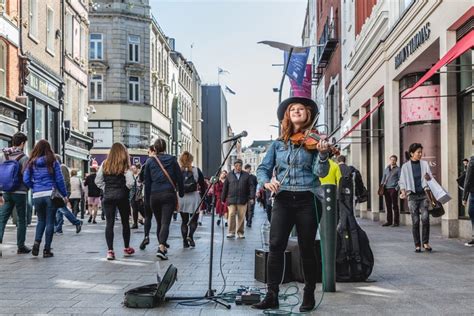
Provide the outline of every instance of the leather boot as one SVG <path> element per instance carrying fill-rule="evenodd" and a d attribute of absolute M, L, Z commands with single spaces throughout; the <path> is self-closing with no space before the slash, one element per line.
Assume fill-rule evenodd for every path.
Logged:
<path fill-rule="evenodd" d="M 273 289 L 268 289 L 268 290 L 264 299 L 259 303 L 252 305 L 252 308 L 257 309 L 263 310 L 268 309 L 279 309 L 278 292 Z"/>
<path fill-rule="evenodd" d="M 300 312 L 308 312 L 314 309 L 315 305 L 315 303 L 314 290 L 304 290 L 303 297 L 303 301 L 299 309 Z"/>

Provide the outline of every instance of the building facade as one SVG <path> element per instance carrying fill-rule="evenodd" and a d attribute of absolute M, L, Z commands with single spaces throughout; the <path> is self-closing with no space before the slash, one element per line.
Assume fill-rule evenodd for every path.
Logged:
<path fill-rule="evenodd" d="M 347 139 L 347 145 L 342 151 L 349 156 L 350 162 L 360 169 L 370 193 L 369 202 L 361 205 L 361 216 L 375 220 L 386 220 L 381 198 L 376 194 L 383 170 L 390 155 L 395 154 L 400 157 L 399 162 L 404 163 L 404 153 L 412 142 L 422 143 L 424 147 L 424 159 L 428 160 L 435 177 L 450 193 L 453 199 L 445 205 L 446 214 L 440 219 L 443 235 L 450 237 L 470 237 L 471 231 L 466 209 L 461 206 L 456 179 L 462 170 L 461 160 L 474 154 L 473 139 L 473 78 L 472 74 L 473 54 L 472 48 L 468 49 L 426 80 L 419 81 L 432 67 L 449 52 L 459 49 L 457 44 L 469 39 L 473 42 L 474 10 L 470 1 L 457 1 L 455 7 L 447 1 L 345 1 L 344 12 L 351 12 L 353 33 L 349 30 L 344 36 L 355 43 L 344 59 L 347 70 L 344 84 L 347 90 L 348 108 L 344 116 L 343 133 L 360 120 L 361 124 Z M 402 205 L 401 223 L 411 224 L 407 206 Z M 415 84 L 420 86 L 411 91 Z"/>
<path fill-rule="evenodd" d="M 78 170 L 80 175 L 88 171 L 89 157 L 89 151 L 92 147 L 93 143 L 93 139 L 87 135 L 89 117 L 92 113 L 92 109 L 88 105 L 88 40 L 89 36 L 88 32 L 89 24 L 88 12 L 89 6 L 87 1 L 75 0 L 62 0 L 64 17 L 63 22 L 62 69 L 62 73 L 64 84 L 63 121 L 62 126 L 64 130 L 62 146 L 65 154 L 65 162 L 67 166 Z"/>
<path fill-rule="evenodd" d="M 22 65 L 22 61 L 19 57 L 21 44 L 20 31 L 20 21 L 19 8 L 20 2 L 17 0 L 12 1 L 5 1 L 0 4 L 0 99 L 0 148 L 6 147 L 11 145 L 11 137 L 19 130 L 26 119 L 27 110 L 25 97 L 21 97 L 22 89 L 20 78 L 23 69 Z"/>
<path fill-rule="evenodd" d="M 133 0 L 125 2 L 99 0 L 94 2 L 93 9 L 90 13 L 89 58 L 89 105 L 93 112 L 89 119 L 89 130 L 94 136 L 94 146 L 91 152 L 94 158 L 101 162 L 114 142 L 122 142 L 128 149 L 133 163 L 144 162 L 147 157 L 147 149 L 158 137 L 169 141 L 171 134 L 171 114 L 169 106 L 169 61 L 170 49 L 167 39 L 156 21 L 151 14 L 149 1 Z"/>
<path fill-rule="evenodd" d="M 192 137 L 191 152 L 194 158 L 194 165 L 202 168 L 202 121 L 203 123 L 202 114 L 202 95 L 201 80 L 198 73 L 196 68 L 192 62 L 189 63 L 192 69 L 192 86 L 191 90 L 192 98 L 192 112 L 191 116 L 192 124 Z"/>

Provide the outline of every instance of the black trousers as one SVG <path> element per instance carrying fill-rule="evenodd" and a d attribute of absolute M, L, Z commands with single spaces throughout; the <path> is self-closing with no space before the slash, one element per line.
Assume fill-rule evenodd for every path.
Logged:
<path fill-rule="evenodd" d="M 251 225 L 252 223 L 253 215 L 254 217 L 255 202 L 253 203 L 248 202 L 247 204 L 246 221 L 248 222 L 246 223 Z"/>
<path fill-rule="evenodd" d="M 200 213 L 195 213 L 192 217 L 191 215 L 193 214 L 182 212 L 180 214 L 182 219 L 181 230 L 183 240 L 186 240 L 187 237 L 193 238 L 193 236 L 197 228 L 198 224 L 197 225 L 199 214 Z M 188 227 L 188 223 L 189 225 L 189 230 Z"/>
<path fill-rule="evenodd" d="M 151 226 L 151 218 L 150 213 L 152 212 L 155 218 L 157 225 L 157 237 L 160 244 L 166 244 L 169 234 L 169 228 L 172 216 L 176 208 L 176 204 L 177 200 L 176 192 L 172 191 L 167 191 L 165 192 L 152 192 L 150 198 L 150 202 L 151 212 L 149 209 L 148 214 L 149 222 L 148 231 L 146 226 L 145 229 L 145 236 L 148 236 Z"/>
<path fill-rule="evenodd" d="M 132 212 L 133 224 L 136 225 L 137 225 L 138 221 L 138 215 L 140 212 L 140 215 L 145 219 L 144 206 L 143 200 L 137 201 L 134 199 L 132 199 L 131 204 Z"/>
<path fill-rule="evenodd" d="M 74 198 L 69 199 L 69 200 L 71 204 L 73 213 L 76 217 L 80 210 L 80 205 L 81 199 L 79 198 L 80 199 Z"/>
<path fill-rule="evenodd" d="M 384 195 L 386 204 L 387 214 L 387 223 L 392 224 L 392 223 L 398 225 L 399 223 L 399 217 L 400 215 L 398 203 L 398 191 L 394 188 L 387 188 L 389 189 L 385 189 Z M 392 212 L 393 209 L 393 214 Z"/>
<path fill-rule="evenodd" d="M 315 196 L 310 192 L 295 192 L 283 191 L 276 196 L 272 210 L 270 233 L 270 249 L 267 265 L 267 279 L 269 291 L 278 292 L 283 275 L 284 259 L 284 254 L 292 228 L 296 225 L 296 229 L 298 236 L 298 243 L 303 269 L 306 291 L 314 291 L 316 284 L 316 257 L 314 251 L 314 241 L 316 237 L 317 227 L 317 221 L 315 200 Z"/>
<path fill-rule="evenodd" d="M 117 208 L 118 208 L 120 215 L 122 226 L 122 232 L 124 243 L 124 248 L 128 248 L 130 240 L 130 223 L 129 225 L 130 207 L 128 197 L 121 199 L 117 200 L 113 199 L 105 199 L 103 203 L 106 220 L 106 229 L 105 233 L 107 245 L 109 250 L 113 250 L 114 229 L 115 219 L 115 213 Z"/>

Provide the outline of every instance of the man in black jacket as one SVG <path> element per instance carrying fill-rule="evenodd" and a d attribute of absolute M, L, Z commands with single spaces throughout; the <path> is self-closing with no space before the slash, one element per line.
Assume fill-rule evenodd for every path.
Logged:
<path fill-rule="evenodd" d="M 247 223 L 246 226 L 250 228 L 252 224 L 252 221 L 254 213 L 255 206 L 255 202 L 249 202 L 248 205 L 246 215 L 246 219 Z M 246 164 L 244 168 L 245 171 L 249 174 L 250 180 L 253 186 L 255 191 L 258 183 L 257 178 L 256 176 L 251 173 L 251 166 L 250 164 Z"/>
<path fill-rule="evenodd" d="M 242 171 L 242 160 L 237 159 L 234 164 L 234 169 L 228 175 L 224 183 L 221 199 L 223 202 L 228 204 L 228 231 L 227 238 L 234 238 L 236 234 L 236 214 L 237 216 L 237 238 L 241 239 L 245 238 L 244 233 L 244 227 L 245 215 L 247 211 L 247 203 L 254 203 L 255 193 L 256 188 L 251 181 L 250 175 L 246 172 Z"/>
<path fill-rule="evenodd" d="M 468 211 L 471 221 L 473 229 L 472 236 L 472 240 L 464 244 L 470 247 L 474 246 L 474 156 L 472 156 L 468 165 L 466 173 L 462 203 L 466 207 L 468 200 L 469 196 L 469 211 Z"/>

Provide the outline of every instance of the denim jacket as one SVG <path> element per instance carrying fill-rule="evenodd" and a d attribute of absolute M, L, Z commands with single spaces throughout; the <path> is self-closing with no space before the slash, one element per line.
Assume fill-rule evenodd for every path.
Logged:
<path fill-rule="evenodd" d="M 276 140 L 270 145 L 262 162 L 257 169 L 257 177 L 259 185 L 261 186 L 270 181 L 275 170 L 276 179 L 280 182 L 280 191 L 310 191 L 315 194 L 320 184 L 319 177 L 324 177 L 328 174 L 329 170 L 328 154 L 320 154 L 316 151 L 310 152 L 302 148 L 298 152 L 298 148 L 289 142 L 286 146 L 282 140 Z M 281 182 L 285 173 L 289 166 L 291 161 L 296 154 L 296 156 L 293 167 L 290 170 L 288 176 Z"/>

